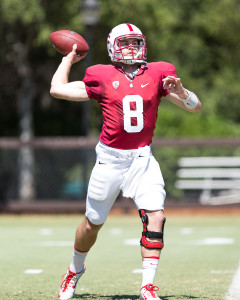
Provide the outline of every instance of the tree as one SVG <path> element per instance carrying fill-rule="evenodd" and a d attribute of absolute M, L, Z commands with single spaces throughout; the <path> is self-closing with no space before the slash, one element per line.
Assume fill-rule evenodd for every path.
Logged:
<path fill-rule="evenodd" d="M 93 53 L 93 63 L 110 63 L 106 48 L 106 39 L 110 29 L 120 23 L 130 22 L 138 26 L 147 37 L 148 55 L 148 61 L 164 60 L 172 63 L 177 67 L 178 73 L 186 87 L 195 91 L 202 101 L 203 107 L 202 113 L 198 117 L 180 111 L 171 105 L 163 103 L 160 107 L 156 134 L 162 135 L 183 136 L 209 135 L 214 136 L 239 135 L 239 127 L 240 113 L 238 97 L 240 92 L 238 67 L 240 59 L 239 48 L 240 41 L 236 38 L 240 25 L 240 4 L 235 0 L 222 0 L 217 3 L 212 0 L 184 0 L 180 1 L 174 0 L 139 0 L 136 5 L 136 1 L 122 0 L 101 0 L 102 18 L 95 31 Z M 3 41 L 0 51 L 0 67 L 3 75 L 0 79 L 1 92 L 0 97 L 1 108 L 0 115 L 6 126 L 0 129 L 0 136 L 18 136 L 17 109 L 17 102 L 23 104 L 22 97 L 28 98 L 29 108 L 33 115 L 32 121 L 35 135 L 81 135 L 81 128 L 79 118 L 82 108 L 81 104 L 64 101 L 53 101 L 49 94 L 49 87 L 52 76 L 62 56 L 51 47 L 48 34 L 59 29 L 73 29 L 84 36 L 85 32 L 79 12 L 81 2 L 74 0 L 54 0 L 50 1 L 44 0 L 2 0 L 0 4 L 0 36 Z M 91 114 L 91 132 L 96 133 L 94 129 L 101 130 L 101 118 L 98 105 L 94 103 Z M 80 62 L 71 72 L 71 79 L 78 79 L 83 77 L 84 71 L 84 63 Z M 175 118 L 179 120 L 177 128 L 173 123 Z M 188 126 L 194 122 L 198 126 Z"/>
<path fill-rule="evenodd" d="M 58 1 L 58 5 L 65 6 L 64 17 L 61 18 L 56 14 L 60 12 L 56 2 L 36 1 L 25 0 L 20 2 L 15 0 L 3 0 L 1 3 L 1 26 L 2 32 L 5 32 L 5 43 L 1 49 L 7 61 L 6 64 L 12 70 L 16 70 L 18 87 L 6 85 L 6 91 L 10 88 L 15 88 L 17 92 L 15 94 L 15 99 L 10 99 L 17 101 L 18 113 L 20 121 L 20 138 L 22 142 L 29 142 L 33 137 L 32 114 L 32 103 L 34 99 L 43 95 L 37 87 L 36 89 L 38 72 L 41 68 L 42 58 L 47 65 L 49 58 L 46 51 L 46 45 L 47 37 L 51 31 L 51 26 L 60 26 L 59 21 L 71 20 L 69 26 L 74 27 L 76 20 L 76 14 L 74 8 L 76 9 L 78 4 L 74 0 L 72 6 L 69 0 L 68 5 L 62 1 Z M 22 201 L 31 201 L 34 197 L 34 181 L 33 170 L 34 160 L 32 148 L 24 144 L 19 150 L 19 196 Z M 44 49 L 45 45 L 45 56 L 39 51 Z M 43 78 L 47 74 L 42 74 Z M 46 89 L 42 91 L 46 94 Z"/>

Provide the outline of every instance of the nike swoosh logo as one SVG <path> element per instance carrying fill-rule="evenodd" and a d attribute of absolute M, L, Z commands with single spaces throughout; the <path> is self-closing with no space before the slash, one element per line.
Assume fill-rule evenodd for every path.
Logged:
<path fill-rule="evenodd" d="M 141 88 L 143 88 L 147 86 L 148 85 L 150 84 L 148 83 L 146 84 L 141 84 Z"/>

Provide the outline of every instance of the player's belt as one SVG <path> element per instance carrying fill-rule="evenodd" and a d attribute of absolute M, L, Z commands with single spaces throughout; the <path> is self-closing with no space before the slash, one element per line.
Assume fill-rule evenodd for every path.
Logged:
<path fill-rule="evenodd" d="M 136 156 L 138 152 L 138 149 L 130 150 L 115 149 L 110 147 L 106 145 L 100 141 L 99 142 L 97 146 L 98 147 L 105 153 L 111 155 L 112 155 L 117 158 L 128 159 L 134 159 Z"/>

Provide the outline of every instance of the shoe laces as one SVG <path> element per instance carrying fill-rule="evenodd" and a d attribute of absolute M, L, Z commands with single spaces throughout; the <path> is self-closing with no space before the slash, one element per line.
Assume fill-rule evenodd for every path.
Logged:
<path fill-rule="evenodd" d="M 67 287 L 69 286 L 74 288 L 76 284 L 77 277 L 77 273 L 74 273 L 69 270 L 68 273 L 67 273 L 62 276 L 62 281 L 63 279 L 61 286 L 61 288 Z"/>
<path fill-rule="evenodd" d="M 144 288 L 149 292 L 152 297 L 153 295 L 155 299 L 157 297 L 155 291 L 157 291 L 160 289 L 158 287 L 153 285 L 154 284 L 148 284 L 143 287 Z"/>

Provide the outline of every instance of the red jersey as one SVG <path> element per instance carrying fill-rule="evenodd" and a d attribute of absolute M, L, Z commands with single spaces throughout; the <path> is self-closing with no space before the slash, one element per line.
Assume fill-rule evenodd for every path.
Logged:
<path fill-rule="evenodd" d="M 119 149 L 136 149 L 151 144 L 157 118 L 158 111 L 158 107 L 161 101 L 161 97 L 166 96 L 169 92 L 163 89 L 162 79 L 169 75 L 177 77 L 175 67 L 171 64 L 164 62 L 156 62 L 154 63 L 148 63 L 147 66 L 140 68 L 137 74 L 132 81 L 123 73 L 121 67 L 113 65 L 96 65 L 87 69 L 83 80 L 85 84 L 88 95 L 90 99 L 96 99 L 99 103 L 102 109 L 103 119 L 103 124 L 102 131 L 100 135 L 100 140 L 108 146 Z"/>

